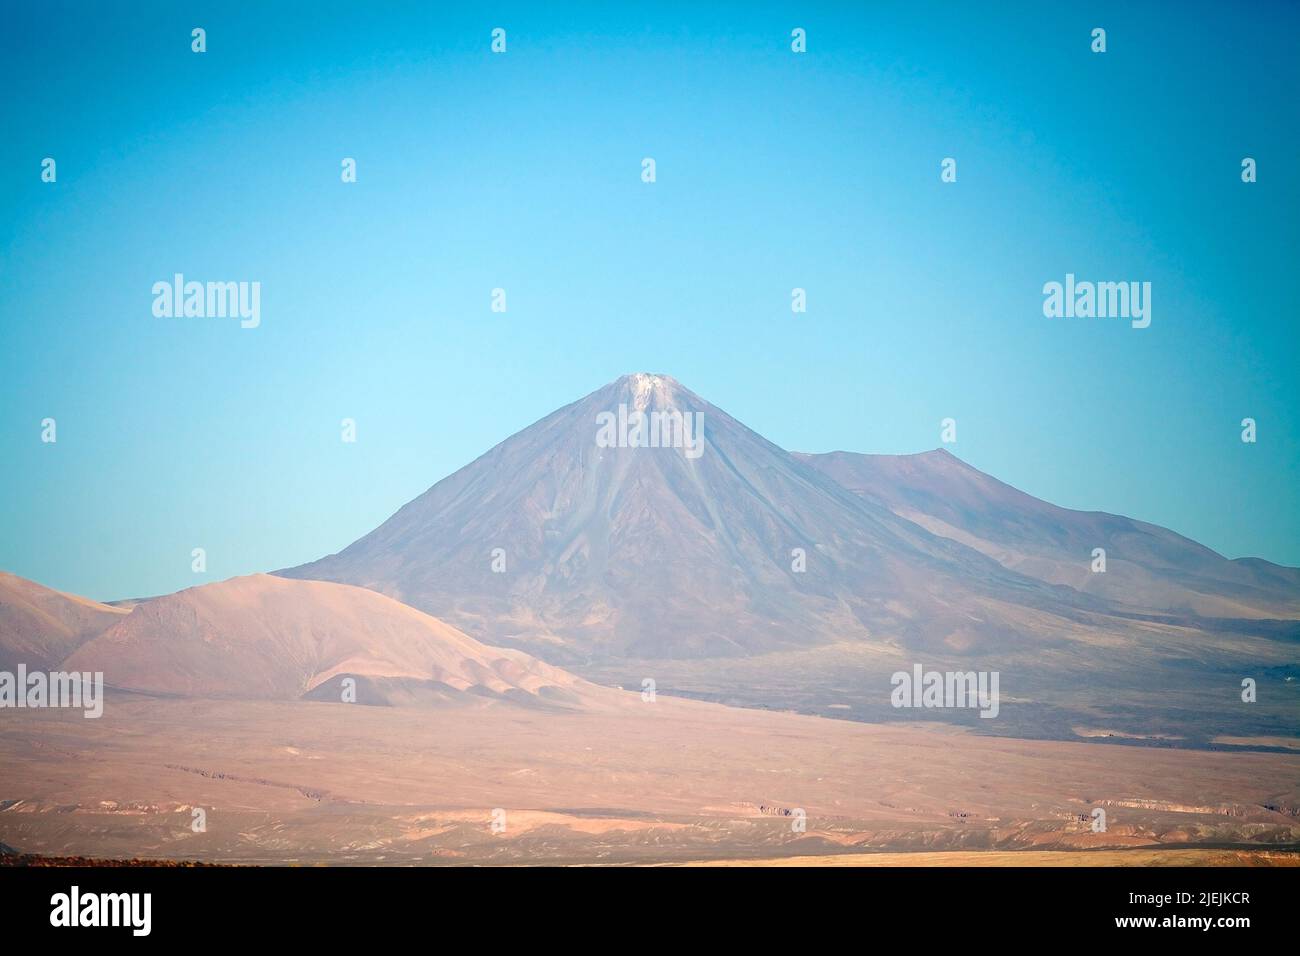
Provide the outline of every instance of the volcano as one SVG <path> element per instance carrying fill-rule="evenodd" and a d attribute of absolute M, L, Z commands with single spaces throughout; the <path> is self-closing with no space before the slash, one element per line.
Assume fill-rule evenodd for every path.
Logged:
<path fill-rule="evenodd" d="M 887 503 L 854 493 L 817 467 L 780 448 L 666 375 L 640 373 L 622 377 L 509 438 L 400 509 L 386 522 L 339 553 L 278 574 L 365 586 L 432 614 L 489 643 L 521 647 L 559 664 L 621 658 L 678 659 L 739 656 L 860 639 L 956 652 L 1054 642 L 1060 629 L 1107 611 L 1106 603 L 1069 586 L 1020 573 L 978 550 L 899 515 Z"/>

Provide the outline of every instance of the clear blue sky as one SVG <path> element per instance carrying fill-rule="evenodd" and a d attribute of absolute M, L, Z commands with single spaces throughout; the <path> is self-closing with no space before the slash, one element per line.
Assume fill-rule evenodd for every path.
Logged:
<path fill-rule="evenodd" d="M 427 487 L 548 412 L 631 370 L 665 372 L 789 449 L 912 452 L 937 446 L 940 418 L 958 419 L 957 454 L 989 473 L 1059 505 L 1123 513 L 1171 527 L 1225 553 L 1300 565 L 1300 357 L 1294 289 L 1300 258 L 1298 10 L 1294 4 L 898 4 L 571 4 L 493 5 L 445 12 L 433 4 L 7 4 L 0 42 L 0 568 L 100 599 L 142 595 L 305 561 L 341 549 Z M 173 275 L 262 282 L 262 327 L 252 331 L 222 319 L 155 319 L 150 287 Z M 1041 287 L 1065 276 L 1152 282 L 1153 325 L 1140 331 L 1121 321 L 1043 318 Z M 1241 157 L 1258 159 L 1259 183 L 1240 182 Z M 808 314 L 789 312 L 793 286 L 808 289 Z M 489 53 L 491 28 L 508 30 L 508 53 Z M 358 159 L 358 183 L 340 183 L 341 158 Z M 189 554 L 206 547 L 210 573 L 192 575 Z M 958 159 L 958 183 L 940 183 L 940 160 Z M 192 27 L 207 28 L 208 53 L 190 53 Z M 1258 444 L 1239 441 L 1244 416 L 1258 419 Z M 507 289 L 509 312 L 490 312 L 490 289 Z M 40 421 L 58 420 L 58 444 L 40 443 Z M 808 30 L 808 54 L 789 51 L 794 26 Z M 357 419 L 357 444 L 339 441 L 341 418 Z M 1108 52 L 1090 53 L 1092 27 L 1108 30 Z M 44 156 L 58 160 L 58 183 L 39 181 Z M 640 182 L 644 156 L 657 159 L 658 182 Z"/>

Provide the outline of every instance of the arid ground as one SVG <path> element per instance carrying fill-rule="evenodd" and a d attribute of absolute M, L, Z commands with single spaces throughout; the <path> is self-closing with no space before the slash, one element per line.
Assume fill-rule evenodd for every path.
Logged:
<path fill-rule="evenodd" d="M 725 861 L 871 863 L 1157 863 L 1151 849 L 1170 850 L 1169 862 L 1224 863 L 1294 861 L 1284 850 L 1300 842 L 1300 755 L 1163 749 L 1105 743 L 1006 739 L 943 725 L 876 725 L 705 703 L 611 691 L 586 710 L 555 714 L 498 700 L 429 709 L 314 702 L 173 700 L 112 695 L 100 720 L 58 710 L 6 712 L 0 736 L 0 842 L 23 853 L 246 863 L 660 863 Z M 1091 812 L 1100 806 L 1106 813 L 1106 832 L 1091 832 Z M 206 830 L 194 833 L 195 807 L 204 810 Z"/>

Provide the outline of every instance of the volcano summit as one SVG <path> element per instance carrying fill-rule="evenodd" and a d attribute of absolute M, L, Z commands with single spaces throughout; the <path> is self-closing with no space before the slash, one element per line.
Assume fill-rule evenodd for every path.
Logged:
<path fill-rule="evenodd" d="M 279 574 L 366 586 L 424 611 L 489 644 L 512 646 L 610 684 L 657 675 L 662 687 L 753 706 L 853 707 L 863 699 L 888 701 L 888 675 L 921 659 L 954 669 L 1000 670 L 1008 701 L 1034 687 L 1046 693 L 1086 683 L 1109 693 L 1127 685 L 1138 700 L 1152 702 L 1149 687 L 1178 674 L 1203 692 L 1205 681 L 1236 686 L 1241 668 L 1285 668 L 1300 609 L 1298 572 L 1257 560 L 1231 561 L 1167 530 L 1122 517 L 1057 508 L 1001 484 L 942 451 L 913 456 L 799 455 L 780 448 L 667 375 L 635 374 L 622 377 L 517 433 L 413 500 L 372 532 L 333 556 Z M 1088 568 L 1094 547 L 1108 548 L 1113 570 L 1100 587 Z M 649 442 L 649 422 L 659 422 L 660 448 Z"/>

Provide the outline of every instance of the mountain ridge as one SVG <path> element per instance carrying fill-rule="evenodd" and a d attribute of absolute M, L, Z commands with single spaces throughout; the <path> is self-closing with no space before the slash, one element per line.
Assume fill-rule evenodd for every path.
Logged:
<path fill-rule="evenodd" d="M 1155 524 L 1116 513 L 1063 508 L 1037 498 L 979 470 L 942 448 L 906 456 L 871 455 L 840 451 L 821 454 L 796 453 L 796 457 L 818 468 L 854 493 L 893 510 L 896 514 L 983 552 L 1008 567 L 1047 582 L 1061 584 L 1110 600 L 1127 610 L 1217 618 L 1300 619 L 1300 571 L 1257 558 L 1230 559 L 1185 536 Z M 1093 548 L 1106 549 L 1107 571 L 1092 571 Z"/>
<path fill-rule="evenodd" d="M 1024 573 L 961 540 L 899 514 L 890 502 L 856 492 L 814 462 L 779 447 L 668 376 L 636 373 L 621 377 L 516 433 L 407 503 L 373 531 L 334 554 L 275 574 L 344 582 L 375 589 L 453 623 L 491 643 L 527 648 L 557 663 L 615 657 L 661 658 L 727 656 L 861 639 L 959 651 L 987 645 L 1050 642 L 1038 619 L 1046 615 L 1062 627 L 1101 616 L 1142 612 L 1147 608 L 1120 608 L 1069 583 Z M 678 447 L 601 447 L 598 422 L 639 414 L 698 416 L 702 454 L 693 461 Z M 505 570 L 490 571 L 492 554 L 500 554 Z"/>

